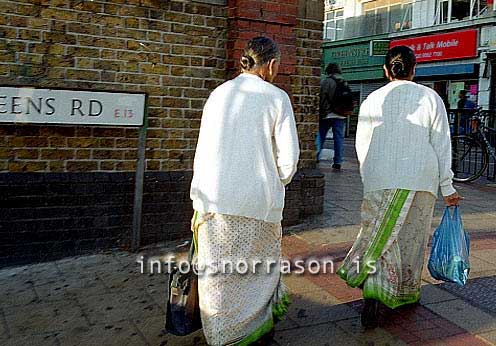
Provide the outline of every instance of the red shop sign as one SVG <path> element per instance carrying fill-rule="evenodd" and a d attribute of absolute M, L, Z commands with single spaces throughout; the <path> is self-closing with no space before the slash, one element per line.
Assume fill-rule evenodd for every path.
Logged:
<path fill-rule="evenodd" d="M 399 45 L 407 46 L 414 50 L 418 62 L 458 59 L 476 57 L 477 55 L 477 30 L 474 29 L 449 33 L 397 40 L 391 41 L 390 47 L 401 46 Z"/>

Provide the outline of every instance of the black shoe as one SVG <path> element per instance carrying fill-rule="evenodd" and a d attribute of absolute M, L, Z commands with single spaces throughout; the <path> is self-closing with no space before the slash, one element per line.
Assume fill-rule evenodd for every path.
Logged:
<path fill-rule="evenodd" d="M 361 316 L 361 323 L 364 328 L 368 329 L 372 329 L 378 327 L 379 309 L 379 301 L 372 299 L 365 299 L 363 308 Z"/>
<path fill-rule="evenodd" d="M 335 162 L 332 166 L 333 169 L 340 170 L 341 168 L 341 164 L 337 164 Z"/>
<path fill-rule="evenodd" d="M 274 339 L 275 333 L 274 329 L 273 329 L 267 333 L 260 338 L 259 340 L 254 343 L 253 343 L 250 345 L 257 346 L 266 346 L 271 345 Z"/>

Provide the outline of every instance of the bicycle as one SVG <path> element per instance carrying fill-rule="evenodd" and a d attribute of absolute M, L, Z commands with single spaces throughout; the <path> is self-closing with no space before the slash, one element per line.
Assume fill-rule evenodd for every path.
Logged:
<path fill-rule="evenodd" d="M 464 132 L 469 134 L 452 135 L 452 169 L 454 173 L 453 181 L 460 182 L 468 182 L 476 180 L 484 173 L 488 166 L 490 155 L 496 162 L 496 152 L 485 134 L 491 132 L 496 133 L 496 129 L 487 126 L 487 115 L 483 115 L 484 112 L 479 109 L 474 112 L 473 116 L 471 116 L 468 122 L 465 122 Z M 461 129 L 457 120 L 457 129 Z"/>

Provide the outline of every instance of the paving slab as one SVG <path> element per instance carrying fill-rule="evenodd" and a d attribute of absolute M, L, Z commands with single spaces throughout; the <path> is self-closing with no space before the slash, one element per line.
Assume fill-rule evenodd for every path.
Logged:
<path fill-rule="evenodd" d="M 472 253 L 473 257 L 481 259 L 493 265 L 491 269 L 496 270 L 496 253 L 492 250 L 479 250 Z"/>
<path fill-rule="evenodd" d="M 306 326 L 337 321 L 348 318 L 355 317 L 359 314 L 356 311 L 345 304 L 340 303 L 336 298 L 324 290 L 318 290 L 296 294 L 292 294 L 291 297 L 292 304 L 287 316 L 299 326 Z"/>
<path fill-rule="evenodd" d="M 430 284 L 422 285 L 421 292 L 421 299 L 420 304 L 424 305 L 443 302 L 453 300 L 460 299 L 458 297 L 439 287 L 440 286 Z"/>
<path fill-rule="evenodd" d="M 489 331 L 491 332 L 486 332 L 478 334 L 477 336 L 486 341 L 492 343 L 496 344 L 496 331 Z"/>
<path fill-rule="evenodd" d="M 349 335 L 355 338 L 364 345 L 385 346 L 406 346 L 407 344 L 402 340 L 400 338 L 389 333 L 386 330 L 377 328 L 372 330 L 367 330 L 362 327 L 360 322 L 360 318 L 356 317 L 355 318 L 347 319 L 336 322 L 337 326 L 344 332 Z"/>
<path fill-rule="evenodd" d="M 84 312 L 88 317 L 89 321 L 93 325 L 109 322 L 121 321 L 125 319 L 144 319 L 154 317 L 158 315 L 164 316 L 163 309 L 153 301 L 153 299 L 143 290 L 138 289 L 134 291 L 118 292 L 121 294 L 112 293 L 95 296 L 82 296 L 77 299 L 78 303 L 82 308 Z"/>
<path fill-rule="evenodd" d="M 122 321 L 110 322 L 94 325 L 89 330 L 79 329 L 66 330 L 61 332 L 57 335 L 58 344 L 62 346 L 99 345 L 112 346 L 148 346 L 146 340 L 139 330 L 136 329 L 133 324 L 123 319 Z"/>
<path fill-rule="evenodd" d="M 11 338 L 18 338 L 33 335 L 54 333 L 65 329 L 84 328 L 89 326 L 88 322 L 79 306 L 65 302 L 60 303 L 33 303 L 28 306 L 18 307 L 12 307 L 3 309 L 4 316 Z"/>
<path fill-rule="evenodd" d="M 300 275 L 293 274 L 283 275 L 283 281 L 290 291 L 294 294 L 301 294 L 314 291 L 322 291 L 322 288 L 308 280 L 303 279 Z"/>
<path fill-rule="evenodd" d="M 300 346 L 304 345 L 319 346 L 332 346 L 336 345 L 343 346 L 366 346 L 368 345 L 347 334 L 335 325 L 325 324 L 318 325 L 312 326 L 305 328 L 301 328 L 283 331 L 280 332 L 275 335 L 275 340 L 279 346 Z"/>
<path fill-rule="evenodd" d="M 489 314 L 460 299 L 437 303 L 427 304 L 426 307 L 441 316 L 473 334 L 478 334 L 486 332 L 495 331 L 496 329 L 496 318 Z"/>
<path fill-rule="evenodd" d="M 471 278 L 464 287 L 453 283 L 444 283 L 439 286 L 445 290 L 453 294 L 481 310 L 493 315 L 493 319 L 496 319 L 496 276 L 488 276 L 490 277 Z"/>
<path fill-rule="evenodd" d="M 348 226 L 332 227 L 330 230 L 328 227 L 324 228 L 318 228 L 314 230 L 305 232 L 304 237 L 305 241 L 312 245 L 331 244 L 347 242 L 353 242 L 356 238 L 359 231 L 359 227 L 352 225 L 353 226 Z"/>
<path fill-rule="evenodd" d="M 33 335 L 25 337 L 15 338 L 9 339 L 4 341 L 3 346 L 53 346 L 57 345 L 56 342 L 56 336 L 51 333 L 44 335 Z"/>

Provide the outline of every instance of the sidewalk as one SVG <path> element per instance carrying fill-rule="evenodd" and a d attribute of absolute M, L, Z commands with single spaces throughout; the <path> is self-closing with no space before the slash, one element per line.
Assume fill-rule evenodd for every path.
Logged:
<path fill-rule="evenodd" d="M 460 193 L 466 197 L 462 209 L 465 226 L 472 236 L 471 281 L 465 288 L 437 282 L 424 272 L 421 304 L 413 309 L 402 309 L 395 311 L 384 311 L 381 327 L 371 331 L 364 331 L 358 322 L 361 303 L 359 290 L 349 288 L 334 274 L 320 275 L 286 276 L 285 280 L 292 293 L 292 303 L 287 319 L 277 325 L 274 346 L 401 346 L 405 345 L 442 346 L 471 346 L 496 345 L 496 195 L 494 187 L 473 184 L 458 186 Z M 185 345 L 206 345 L 200 332 L 185 339 L 162 334 L 167 281 L 165 274 L 140 274 L 136 256 L 121 251 L 90 256 L 72 258 L 46 263 L 0 270 L 0 345 L 17 346 L 130 345 L 166 346 Z M 309 220 L 305 224 L 286 229 L 283 244 L 284 255 L 289 258 L 333 256 L 338 262 L 344 258 L 359 229 L 361 185 L 356 162 L 350 160 L 344 164 L 342 172 L 333 172 L 328 161 L 319 164 L 326 175 L 326 198 L 324 215 Z M 175 248 L 144 251 L 146 256 L 163 255 Z M 439 224 L 443 206 L 438 202 L 432 229 Z M 347 152 L 352 152 L 351 144 L 347 142 Z"/>

